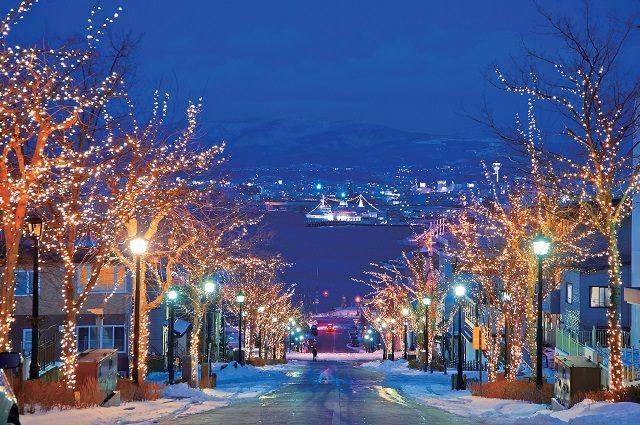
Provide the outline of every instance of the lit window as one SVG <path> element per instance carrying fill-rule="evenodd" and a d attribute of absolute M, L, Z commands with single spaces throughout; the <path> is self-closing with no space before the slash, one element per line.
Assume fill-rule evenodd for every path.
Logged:
<path fill-rule="evenodd" d="M 573 290 L 573 284 L 569 282 L 566 282 L 566 303 L 571 304 L 572 304 Z"/>
<path fill-rule="evenodd" d="M 604 308 L 610 306 L 610 292 L 609 287 L 603 286 L 590 287 L 590 307 L 597 308 Z"/>

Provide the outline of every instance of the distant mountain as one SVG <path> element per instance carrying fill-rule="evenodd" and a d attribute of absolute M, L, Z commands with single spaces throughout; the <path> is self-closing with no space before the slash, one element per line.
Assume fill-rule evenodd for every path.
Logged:
<path fill-rule="evenodd" d="M 441 136 L 424 133 L 404 131 L 380 125 L 342 121 L 335 122 L 296 118 L 292 119 L 250 120 L 237 122 L 213 123 L 206 125 L 207 138 L 216 141 L 225 140 L 228 144 L 227 150 L 233 166 L 287 165 L 299 163 L 312 163 L 334 166 L 380 166 L 413 165 L 434 166 L 447 164 L 454 168 L 473 164 L 475 170 L 481 160 L 491 162 L 501 159 L 505 149 L 503 143 L 496 139 L 472 139 Z"/>

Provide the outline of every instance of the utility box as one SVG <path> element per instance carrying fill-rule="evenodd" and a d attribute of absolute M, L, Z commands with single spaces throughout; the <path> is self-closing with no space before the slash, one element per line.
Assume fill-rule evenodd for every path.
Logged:
<path fill-rule="evenodd" d="M 116 349 L 91 349 L 83 352 L 78 355 L 78 382 L 94 378 L 97 381 L 98 387 L 104 401 L 113 393 L 116 388 L 117 380 L 118 360 L 118 354 Z"/>
<path fill-rule="evenodd" d="M 556 356 L 554 361 L 555 365 L 554 405 L 556 404 L 565 408 L 569 408 L 575 403 L 581 401 L 576 399 L 580 394 L 589 391 L 596 391 L 601 389 L 601 373 L 599 365 L 587 358 L 580 356 Z"/>

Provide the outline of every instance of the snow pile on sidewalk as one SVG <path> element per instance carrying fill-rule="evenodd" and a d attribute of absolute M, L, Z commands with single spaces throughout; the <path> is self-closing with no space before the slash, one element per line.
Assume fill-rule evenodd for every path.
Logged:
<path fill-rule="evenodd" d="M 274 390 L 284 383 L 287 373 L 299 367 L 295 362 L 288 364 L 258 368 L 248 365 L 244 367 L 229 365 L 222 370 L 220 363 L 213 368 L 218 377 L 218 384 L 216 388 L 202 390 L 190 387 L 185 383 L 167 386 L 163 393 L 163 398 L 153 401 L 125 403 L 118 407 L 82 409 L 56 410 L 21 416 L 21 424 L 26 425 L 101 425 L 124 424 L 148 424 L 155 423 L 162 419 L 172 419 L 211 410 L 228 405 L 236 400 L 258 396 Z M 157 381 L 167 381 L 161 374 L 157 374 L 152 377 Z"/>
<path fill-rule="evenodd" d="M 516 422 L 517 425 L 583 425 L 634 425 L 638 423 L 640 416 L 640 404 L 627 402 L 615 403 L 599 402 L 595 402 L 591 400 L 586 400 L 577 404 L 570 409 L 557 412 L 543 412 L 521 421 Z"/>
<path fill-rule="evenodd" d="M 552 412 L 547 405 L 534 404 L 517 400 L 494 399 L 474 396 L 467 390 L 457 391 L 451 389 L 451 375 L 455 370 L 446 375 L 441 372 L 425 373 L 420 370 L 408 369 L 406 360 L 392 361 L 376 361 L 364 363 L 360 366 L 384 373 L 383 385 L 400 390 L 403 395 L 411 397 L 430 407 L 434 407 L 471 419 L 476 419 L 482 423 L 528 425 L 619 425 L 636 424 L 640 413 L 640 405 L 632 403 L 610 403 L 585 401 L 566 411 Z M 469 378 L 477 378 L 477 372 L 465 372 Z"/>

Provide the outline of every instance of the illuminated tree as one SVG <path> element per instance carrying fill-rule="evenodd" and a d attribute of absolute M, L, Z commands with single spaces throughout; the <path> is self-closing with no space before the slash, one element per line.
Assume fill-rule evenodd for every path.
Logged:
<path fill-rule="evenodd" d="M 435 335 L 442 331 L 442 313 L 448 286 L 441 278 L 440 273 L 432 266 L 430 257 L 422 253 L 415 253 L 411 256 L 403 253 L 403 259 L 400 263 L 393 262 L 387 266 L 374 265 L 378 270 L 365 272 L 369 277 L 369 281 L 355 280 L 371 287 L 374 291 L 365 297 L 363 311 L 368 321 L 377 331 L 381 336 L 387 350 L 391 350 L 392 339 L 402 328 L 404 318 L 401 311 L 405 308 L 409 310 L 408 323 L 408 329 L 417 332 L 422 332 L 425 313 L 425 307 L 422 301 L 423 297 L 428 297 L 432 300 L 429 309 L 429 359 L 433 356 Z M 398 347 L 403 348 L 404 339 Z M 406 269 L 407 273 L 402 272 Z"/>
<path fill-rule="evenodd" d="M 88 157 L 94 155 L 95 146 L 79 146 L 77 135 L 91 110 L 96 114 L 92 117 L 97 119 L 118 83 L 119 75 L 116 71 L 95 75 L 87 75 L 88 65 L 97 54 L 94 43 L 104 32 L 104 28 L 112 19 L 106 18 L 104 24 L 96 29 L 89 25 L 86 45 L 76 49 L 66 48 L 45 48 L 10 46 L 8 40 L 10 30 L 35 2 L 24 0 L 16 8 L 11 10 L 0 25 L 0 148 L 2 155 L 0 162 L 0 204 L 5 262 L 0 293 L 0 345 L 9 348 L 8 335 L 13 318 L 14 300 L 14 277 L 24 220 L 28 212 L 42 207 L 45 202 L 65 191 L 71 190 L 72 178 L 52 185 L 60 175 L 72 169 L 77 178 L 83 173 L 90 175 L 96 170 L 88 170 L 85 161 L 93 163 Z M 96 8 L 90 15 L 95 16 Z"/>
<path fill-rule="evenodd" d="M 608 333 L 610 380 L 609 387 L 616 391 L 623 389 L 621 350 L 622 340 L 620 325 L 620 291 L 621 283 L 620 256 L 617 239 L 621 220 L 629 214 L 632 196 L 637 192 L 640 167 L 634 164 L 634 145 L 632 139 L 638 120 L 637 99 L 640 92 L 640 81 L 637 76 L 619 75 L 618 69 L 624 54 L 625 41 L 636 26 L 630 19 L 627 23 L 615 22 L 607 33 L 598 32 L 587 17 L 585 27 L 577 28 L 571 21 L 546 15 L 549 25 L 566 46 L 556 57 L 531 52 L 530 57 L 533 62 L 530 72 L 517 77 L 497 70 L 498 77 L 503 88 L 553 106 L 562 120 L 561 139 L 557 151 L 548 146 L 536 146 L 536 157 L 546 184 L 559 197 L 580 206 L 587 218 L 585 224 L 602 235 L 607 240 L 607 254 L 609 267 L 610 306 L 608 312 Z M 576 150 L 576 156 L 571 157 L 566 152 Z"/>
<path fill-rule="evenodd" d="M 293 287 L 278 281 L 278 276 L 282 269 L 288 265 L 279 257 L 260 257 L 252 256 L 246 258 L 238 259 L 234 267 L 225 277 L 222 287 L 222 296 L 228 306 L 227 311 L 237 319 L 239 315 L 239 307 L 236 301 L 236 295 L 242 291 L 245 295 L 245 300 L 243 306 L 243 346 L 246 351 L 245 355 L 248 360 L 253 357 L 253 349 L 260 330 L 270 330 L 264 334 L 270 335 L 272 327 L 275 331 L 273 337 L 267 336 L 273 339 L 284 337 L 282 326 L 273 326 L 273 323 L 281 323 L 291 317 L 299 317 L 298 310 L 292 303 Z M 276 322 L 272 321 L 276 317 Z"/>
<path fill-rule="evenodd" d="M 560 286 L 562 273 L 577 266 L 580 262 L 592 255 L 591 232 L 583 228 L 580 210 L 562 203 L 557 197 L 550 195 L 538 177 L 537 165 L 535 161 L 531 164 L 532 182 L 511 187 L 505 185 L 502 198 L 492 184 L 492 196 L 481 201 L 473 198 L 469 201 L 463 198 L 465 208 L 451 229 L 456 242 L 457 273 L 470 276 L 474 298 L 481 307 L 483 313 L 479 315 L 488 345 L 486 354 L 488 360 L 489 379 L 495 379 L 501 343 L 500 336 L 505 325 L 509 330 L 509 363 L 507 379 L 514 380 L 523 355 L 522 348 L 526 338 L 530 356 L 535 364 L 537 305 L 536 297 L 537 261 L 530 244 L 536 234 L 543 233 L 552 240 L 553 250 L 545 260 L 546 283 L 542 290 L 545 297 Z M 487 182 L 492 180 L 487 172 Z"/>

